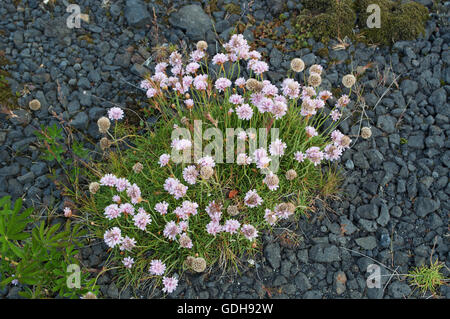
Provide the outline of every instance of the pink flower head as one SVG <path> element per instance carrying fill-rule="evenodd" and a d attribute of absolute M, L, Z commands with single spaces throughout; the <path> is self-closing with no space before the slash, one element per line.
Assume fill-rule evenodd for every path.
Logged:
<path fill-rule="evenodd" d="M 248 224 L 244 224 L 241 228 L 241 231 L 246 238 L 251 241 L 253 241 L 257 236 L 258 238 L 258 232 L 254 226 Z"/>
<path fill-rule="evenodd" d="M 275 119 L 279 119 L 285 115 L 287 111 L 287 104 L 283 102 L 279 101 L 275 101 L 272 107 L 270 112 L 274 115 Z"/>
<path fill-rule="evenodd" d="M 134 264 L 134 259 L 130 257 L 125 257 L 122 262 L 126 268 L 132 268 L 133 264 Z"/>
<path fill-rule="evenodd" d="M 318 97 L 323 100 L 325 101 L 331 98 L 332 97 L 332 93 L 330 91 L 326 90 L 319 92 Z"/>
<path fill-rule="evenodd" d="M 339 120 L 342 114 L 337 110 L 332 110 L 330 114 L 333 121 L 335 121 Z"/>
<path fill-rule="evenodd" d="M 171 53 L 169 57 L 169 63 L 173 66 L 180 65 L 182 62 L 182 58 L 181 54 L 176 51 L 175 51 Z"/>
<path fill-rule="evenodd" d="M 244 120 L 250 120 L 253 115 L 253 109 L 248 105 L 250 104 L 242 104 L 236 108 L 236 113 L 239 119 Z"/>
<path fill-rule="evenodd" d="M 120 216 L 121 212 L 121 211 L 118 205 L 116 204 L 111 204 L 104 208 L 104 213 L 107 219 L 111 220 Z"/>
<path fill-rule="evenodd" d="M 222 210 L 223 206 L 220 204 L 215 203 L 215 201 L 211 201 L 205 209 L 205 210 L 213 222 L 219 223 L 221 219 L 222 214 Z"/>
<path fill-rule="evenodd" d="M 134 215 L 135 210 L 134 206 L 129 203 L 123 203 L 125 204 L 121 204 L 119 207 L 120 212 L 123 213 L 131 215 Z"/>
<path fill-rule="evenodd" d="M 112 198 L 112 201 L 116 203 L 119 203 L 121 200 L 120 196 L 116 195 L 115 194 Z"/>
<path fill-rule="evenodd" d="M 151 98 L 156 95 L 157 91 L 157 90 L 152 87 L 150 88 L 146 91 L 146 94 L 147 98 Z"/>
<path fill-rule="evenodd" d="M 263 203 L 263 199 L 258 195 L 255 189 L 248 191 L 245 196 L 244 201 L 245 205 L 251 208 L 256 207 L 262 204 Z"/>
<path fill-rule="evenodd" d="M 195 77 L 193 82 L 195 89 L 200 90 L 206 90 L 206 89 L 208 85 L 207 81 L 208 75 L 206 74 L 201 74 L 203 75 L 198 75 Z"/>
<path fill-rule="evenodd" d="M 271 98 L 263 97 L 260 100 L 255 103 L 260 113 L 271 112 L 274 103 L 272 99 Z"/>
<path fill-rule="evenodd" d="M 244 153 L 241 153 L 237 155 L 236 161 L 237 165 L 247 165 L 251 164 L 252 160 L 253 159 Z"/>
<path fill-rule="evenodd" d="M 239 221 L 238 221 L 234 219 L 230 219 L 226 221 L 223 227 L 223 230 L 231 234 L 237 233 L 238 229 L 239 229 L 240 225 Z"/>
<path fill-rule="evenodd" d="M 69 207 L 65 207 L 63 210 L 64 214 L 64 216 L 68 218 L 72 216 L 72 211 Z"/>
<path fill-rule="evenodd" d="M 223 77 L 216 80 L 215 85 L 216 89 L 220 92 L 224 91 L 226 88 L 230 87 L 232 83 L 229 79 Z"/>
<path fill-rule="evenodd" d="M 319 147 L 310 147 L 310 148 L 306 150 L 306 156 L 310 161 L 314 163 L 314 166 L 319 165 L 324 156 L 323 152 L 321 152 Z"/>
<path fill-rule="evenodd" d="M 339 145 L 339 144 L 341 140 L 344 136 L 344 134 L 343 134 L 338 130 L 334 130 L 331 134 L 331 138 L 333 142 L 337 145 Z"/>
<path fill-rule="evenodd" d="M 215 168 L 215 163 L 213 157 L 212 157 L 208 155 L 203 157 L 199 159 L 198 158 L 197 164 L 198 164 L 202 167 L 208 166 L 213 168 L 214 166 Z"/>
<path fill-rule="evenodd" d="M 125 178 L 117 178 L 116 181 L 115 186 L 117 191 L 120 192 L 124 191 L 125 190 L 131 185 L 129 181 Z"/>
<path fill-rule="evenodd" d="M 170 159 L 170 155 L 168 154 L 162 154 L 159 158 L 159 162 L 158 162 L 160 165 L 160 167 L 164 167 L 165 166 L 169 163 Z"/>
<path fill-rule="evenodd" d="M 196 50 L 192 52 L 190 56 L 191 56 L 191 60 L 195 62 L 199 62 L 201 59 L 205 57 L 205 52 L 201 50 Z"/>
<path fill-rule="evenodd" d="M 269 163 L 272 160 L 267 156 L 267 152 L 264 148 L 260 148 L 256 150 L 255 149 L 253 156 L 254 160 L 256 164 L 257 168 L 261 169 L 267 167 Z"/>
<path fill-rule="evenodd" d="M 194 165 L 189 165 L 191 166 L 187 166 L 183 171 L 183 177 L 185 181 L 189 184 L 193 185 L 196 183 L 199 173 Z"/>
<path fill-rule="evenodd" d="M 169 204 L 167 202 L 163 201 L 164 202 L 160 202 L 155 205 L 155 211 L 159 212 L 162 216 L 163 215 L 167 214 L 167 212 Z"/>
<path fill-rule="evenodd" d="M 189 63 L 186 67 L 186 73 L 191 73 L 189 74 L 195 73 L 196 73 L 196 72 L 200 66 L 201 65 L 196 62 L 193 62 Z"/>
<path fill-rule="evenodd" d="M 124 113 L 122 109 L 118 107 L 112 107 L 108 112 L 108 116 L 110 120 L 119 120 L 123 118 Z"/>
<path fill-rule="evenodd" d="M 223 230 L 222 226 L 216 221 L 212 221 L 206 225 L 206 231 L 210 234 L 215 236 L 215 235 Z"/>
<path fill-rule="evenodd" d="M 184 102 L 186 106 L 187 107 L 192 108 L 194 104 L 194 101 L 191 99 L 186 99 Z"/>
<path fill-rule="evenodd" d="M 127 236 L 125 236 L 122 240 L 119 248 L 120 248 L 121 251 L 125 250 L 127 251 L 131 251 L 136 245 L 136 240 Z"/>
<path fill-rule="evenodd" d="M 179 139 L 177 138 L 173 140 L 171 144 L 171 147 L 178 151 L 189 149 L 191 148 L 192 144 L 192 142 L 188 139 Z"/>
<path fill-rule="evenodd" d="M 166 269 L 166 265 L 160 260 L 152 260 L 150 263 L 150 265 L 149 272 L 154 275 L 159 275 L 157 276 L 163 275 Z"/>
<path fill-rule="evenodd" d="M 180 221 L 178 225 L 182 232 L 186 232 L 188 230 L 189 224 L 187 220 L 185 221 Z"/>
<path fill-rule="evenodd" d="M 122 241 L 121 231 L 118 227 L 114 227 L 111 229 L 106 231 L 104 235 L 104 240 L 107 245 L 111 248 L 113 248 L 117 245 Z"/>
<path fill-rule="evenodd" d="M 187 201 L 183 201 L 182 206 L 182 208 L 187 216 L 188 217 L 197 215 L 197 209 L 199 205 L 195 202 Z"/>
<path fill-rule="evenodd" d="M 243 88 L 245 86 L 246 82 L 246 80 L 242 77 L 239 78 L 235 80 L 235 85 L 241 88 Z"/>
<path fill-rule="evenodd" d="M 155 73 L 161 72 L 165 72 L 166 67 L 167 69 L 168 64 L 165 62 L 161 62 L 157 64 L 155 68 Z"/>
<path fill-rule="evenodd" d="M 133 184 L 129 186 L 126 191 L 128 196 L 130 197 L 132 205 L 133 204 L 137 204 L 140 202 L 141 198 L 141 191 L 139 187 L 135 184 Z"/>
<path fill-rule="evenodd" d="M 215 64 L 221 65 L 228 61 L 228 57 L 227 55 L 222 53 L 219 53 L 215 55 L 212 60 L 212 63 Z"/>
<path fill-rule="evenodd" d="M 144 212 L 141 212 L 133 216 L 134 225 L 138 228 L 145 231 L 147 224 L 151 223 L 151 219 L 150 215 Z"/>
<path fill-rule="evenodd" d="M 269 68 L 267 63 L 263 61 L 253 60 L 251 60 L 256 62 L 251 63 L 250 67 L 252 71 L 256 74 L 260 75 L 265 72 L 268 71 Z"/>
<path fill-rule="evenodd" d="M 184 233 L 180 235 L 179 243 L 182 248 L 186 248 L 191 249 L 193 246 L 192 240 L 190 238 L 187 234 Z"/>
<path fill-rule="evenodd" d="M 152 86 L 151 82 L 145 79 L 146 80 L 141 81 L 140 84 L 140 88 L 147 90 L 150 88 L 152 88 Z"/>
<path fill-rule="evenodd" d="M 105 174 L 100 180 L 100 185 L 105 186 L 114 187 L 116 184 L 117 178 L 115 175 L 111 174 Z"/>
<path fill-rule="evenodd" d="M 234 94 L 230 96 L 229 101 L 231 103 L 236 105 L 241 104 L 245 101 L 244 100 L 242 96 L 238 94 Z"/>
<path fill-rule="evenodd" d="M 308 137 L 313 137 L 318 135 L 318 134 L 315 128 L 311 126 L 307 126 L 306 128 L 305 126 L 305 130 Z"/>
<path fill-rule="evenodd" d="M 171 240 L 175 240 L 177 235 L 181 232 L 181 230 L 177 224 L 173 221 L 171 221 L 166 224 L 166 225 L 163 232 L 164 237 L 168 238 Z"/>
<path fill-rule="evenodd" d="M 284 152 L 287 146 L 286 143 L 282 142 L 282 140 L 278 139 L 277 139 L 271 143 L 269 147 L 270 154 L 273 156 L 283 156 L 284 154 Z"/>
<path fill-rule="evenodd" d="M 346 95 L 342 95 L 338 100 L 337 104 L 339 107 L 343 107 L 347 105 L 350 101 L 349 97 Z"/>
<path fill-rule="evenodd" d="M 305 158 L 305 154 L 299 151 L 297 151 L 294 155 L 294 159 L 298 161 L 299 162 L 303 162 Z"/>
<path fill-rule="evenodd" d="M 278 94 L 278 88 L 269 81 L 268 80 L 264 80 L 263 82 L 264 86 L 262 90 L 262 94 L 263 93 L 268 96 L 274 96 Z"/>
<path fill-rule="evenodd" d="M 174 277 L 163 277 L 163 283 L 164 287 L 162 290 L 163 292 L 168 293 L 172 293 L 177 287 L 178 283 L 178 279 L 177 279 Z"/>
<path fill-rule="evenodd" d="M 300 84 L 294 80 L 289 78 L 288 78 L 284 80 L 282 84 L 282 88 L 283 94 L 291 99 L 293 99 L 298 98 L 298 97 L 300 93 Z"/>
<path fill-rule="evenodd" d="M 342 154 L 342 148 L 336 146 L 332 144 L 328 144 L 324 149 L 324 156 L 326 160 L 335 161 L 333 160 L 338 160 Z"/>
<path fill-rule="evenodd" d="M 275 213 L 269 209 L 265 209 L 265 213 L 264 217 L 268 224 L 273 225 L 276 223 L 277 219 L 277 217 Z"/>

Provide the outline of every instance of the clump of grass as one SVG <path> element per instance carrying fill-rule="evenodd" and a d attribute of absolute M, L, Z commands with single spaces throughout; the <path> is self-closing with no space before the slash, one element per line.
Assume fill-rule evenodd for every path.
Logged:
<path fill-rule="evenodd" d="M 446 284 L 447 278 L 446 279 L 441 270 L 445 265 L 437 260 L 429 263 L 431 265 L 423 265 L 414 269 L 408 273 L 409 281 L 411 285 L 415 286 L 420 289 L 422 293 L 426 293 L 428 291 L 435 295 L 437 294 L 437 289 L 442 285 Z"/>
<path fill-rule="evenodd" d="M 11 88 L 6 78 L 11 76 L 9 72 L 7 71 L 6 67 L 12 64 L 5 56 L 5 52 L 0 50 L 0 108 L 3 109 L 10 110 L 18 108 L 17 95 L 12 93 Z"/>
<path fill-rule="evenodd" d="M 224 53 L 216 55 L 211 66 L 206 55 L 207 42 L 199 42 L 189 61 L 176 51 L 171 52 L 167 64 L 159 63 L 153 76 L 148 76 L 140 83 L 149 98 L 149 105 L 160 113 L 161 119 L 149 131 L 123 124 L 123 111 L 116 106 L 107 113 L 113 125 L 105 118 L 101 121 L 103 137 L 101 143 L 108 160 L 97 163 L 88 176 L 92 183 L 91 194 L 83 199 L 79 199 L 86 223 L 96 237 L 103 238 L 111 248 L 110 263 L 117 270 L 120 282 L 137 284 L 148 279 L 162 280 L 166 292 L 172 292 L 169 274 L 183 273 L 188 256 L 203 258 L 209 267 L 218 262 L 222 268 L 238 267 L 242 257 L 255 254 L 261 247 L 261 232 L 271 230 L 274 225 L 287 219 L 295 221 L 306 212 L 319 192 L 326 196 L 335 195 L 339 179 L 335 172 L 328 172 L 319 165 L 326 160 L 336 160 L 350 144 L 350 138 L 337 131 L 340 113 L 350 101 L 348 94 L 331 101 L 331 92 L 320 90 L 322 67 L 316 64 L 303 73 L 304 61 L 294 58 L 289 76 L 283 83 L 281 90 L 263 78 L 268 66 L 256 51 L 251 51 L 242 35 L 233 35 Z M 149 273 L 149 264 L 161 261 L 166 267 L 162 273 Z M 152 219 L 140 228 L 135 220 L 138 213 Z M 134 239 L 136 243 L 130 250 L 121 246 L 125 237 Z M 241 68 L 246 65 L 250 73 L 250 79 L 241 78 Z M 179 232 L 173 236 L 168 235 L 167 229 L 171 224 Z M 252 158 L 251 162 L 238 162 L 239 154 Z M 196 206 L 195 212 L 186 213 L 185 203 Z M 117 236 L 112 243 L 110 229 L 115 229 Z M 231 223 L 237 225 L 234 232 L 226 225 Z M 239 53 L 244 57 L 230 62 Z M 351 94 L 351 85 L 347 85 L 346 93 Z M 165 75 L 168 70 L 170 64 L 172 76 Z M 162 202 L 169 207 L 161 210 Z M 327 103 L 332 112 L 325 109 Z"/>

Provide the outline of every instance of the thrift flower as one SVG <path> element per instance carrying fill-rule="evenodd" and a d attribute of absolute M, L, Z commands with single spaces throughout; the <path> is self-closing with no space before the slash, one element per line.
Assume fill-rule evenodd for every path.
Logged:
<path fill-rule="evenodd" d="M 242 104 L 236 108 L 236 113 L 239 119 L 244 120 L 250 120 L 253 115 L 253 111 L 249 104 Z"/>
<path fill-rule="evenodd" d="M 263 199 L 258 195 L 255 189 L 248 191 L 245 196 L 244 201 L 245 205 L 246 205 L 251 208 L 256 207 L 262 204 L 263 203 Z"/>
<path fill-rule="evenodd" d="M 117 245 L 122 241 L 121 231 L 118 227 L 114 227 L 111 229 L 106 231 L 104 235 L 104 240 L 107 245 L 111 248 L 113 248 Z"/>
<path fill-rule="evenodd" d="M 123 118 L 124 113 L 122 109 L 118 107 L 112 107 L 108 112 L 108 116 L 110 120 L 119 120 Z"/>
<path fill-rule="evenodd" d="M 149 272 L 154 275 L 158 275 L 159 276 L 164 274 L 166 267 L 166 265 L 160 260 L 152 260 L 150 263 L 150 265 Z"/>
<path fill-rule="evenodd" d="M 127 236 L 125 237 L 124 237 L 119 247 L 121 251 L 125 250 L 127 251 L 131 251 L 133 247 L 134 248 L 136 244 L 136 240 L 133 238 L 131 238 Z"/>
<path fill-rule="evenodd" d="M 241 231 L 246 238 L 251 241 L 253 241 L 257 236 L 258 238 L 258 232 L 254 226 L 248 224 L 244 224 L 241 228 Z"/>
<path fill-rule="evenodd" d="M 163 283 L 164 287 L 162 290 L 163 292 L 168 293 L 172 293 L 177 287 L 178 283 L 178 279 L 177 279 L 174 277 L 163 277 Z"/>
<path fill-rule="evenodd" d="M 134 259 L 130 257 L 125 257 L 122 262 L 126 268 L 132 268 L 133 264 L 134 264 Z"/>
<path fill-rule="evenodd" d="M 239 221 L 232 219 L 230 219 L 226 221 L 223 227 L 223 230 L 231 234 L 237 233 L 238 229 L 239 229 L 240 225 Z"/>
<path fill-rule="evenodd" d="M 175 240 L 176 237 L 181 231 L 177 224 L 173 221 L 171 221 L 166 224 L 166 225 L 163 232 L 164 237 L 168 238 L 171 240 Z"/>
<path fill-rule="evenodd" d="M 162 215 L 168 214 L 167 213 L 167 212 L 169 204 L 167 202 L 163 201 L 164 202 L 160 202 L 155 205 L 155 211 L 156 211 Z"/>
<path fill-rule="evenodd" d="M 141 230 L 146 230 L 146 228 L 147 224 L 151 223 L 151 219 L 150 215 L 144 212 L 141 212 L 133 216 L 134 225 Z"/>

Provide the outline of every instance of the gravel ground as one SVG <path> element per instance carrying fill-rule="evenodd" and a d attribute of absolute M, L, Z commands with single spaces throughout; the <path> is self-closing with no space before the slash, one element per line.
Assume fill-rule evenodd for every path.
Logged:
<path fill-rule="evenodd" d="M 266 46 L 260 51 L 267 53 L 272 71 L 267 74 L 271 80 L 278 81 L 287 72 L 291 58 L 301 57 L 307 65 L 317 63 L 325 66 L 324 87 L 339 87 L 342 76 L 370 62 L 375 66 L 366 70 L 360 81 L 364 85 L 365 117 L 351 117 L 340 125 L 343 133 L 353 135 L 354 146 L 344 153 L 340 165 L 345 172 L 344 195 L 338 200 L 317 204 L 315 214 L 297 224 L 286 225 L 295 241 L 280 240 L 281 228 L 272 235 L 265 235 L 263 253 L 251 264 L 245 260 L 241 274 L 233 276 L 214 269 L 205 274 L 184 276 L 172 298 L 388 298 L 423 297 L 394 274 L 403 274 L 427 261 L 431 255 L 450 266 L 448 224 L 450 186 L 448 182 L 450 161 L 449 139 L 450 35 L 448 22 L 450 2 L 445 1 L 427 24 L 426 35 L 414 41 L 399 41 L 390 48 L 374 48 L 352 43 L 346 50 L 333 50 L 334 42 L 328 43 L 329 56 L 320 57 L 324 45 L 309 39 L 312 50 L 306 48 L 286 54 L 279 51 L 272 40 L 265 40 Z M 151 55 L 141 44 L 147 39 L 151 47 L 157 44 L 153 14 L 157 15 L 160 38 L 170 43 L 183 43 L 189 47 L 202 38 L 208 41 L 210 54 L 215 53 L 216 41 L 213 24 L 220 38 L 226 40 L 236 22 L 250 12 L 259 24 L 301 7 L 301 1 L 264 0 L 254 2 L 249 9 L 246 1 L 237 1 L 243 10 L 241 16 L 226 13 L 224 7 L 232 1 L 218 1 L 220 10 L 209 15 L 204 12 L 205 1 L 170 1 L 112 0 L 104 7 L 101 1 L 77 0 L 83 14 L 89 10 L 90 23 L 81 20 L 81 28 L 67 29 L 65 1 L 58 1 L 53 10 L 48 10 L 37 0 L 24 0 L 16 7 L 11 0 L 3 0 L 0 4 L 1 49 L 15 65 L 9 67 L 13 92 L 28 90 L 19 100 L 22 109 L 15 111 L 16 117 L 9 119 L 0 113 L 0 196 L 24 197 L 27 206 L 62 208 L 61 195 L 49 178 L 50 170 L 61 173 L 55 162 L 40 161 L 33 131 L 41 125 L 59 123 L 53 114 L 60 115 L 77 129 L 76 138 L 99 138 L 96 121 L 111 106 L 110 102 L 126 105 L 135 101 L 127 92 L 139 92 L 130 83 L 136 85 L 146 71 L 144 62 Z M 103 296 L 113 298 L 136 298 L 159 297 L 159 293 L 148 287 L 139 291 L 118 288 L 111 280 L 113 272 L 100 277 L 99 282 Z M 101 267 L 106 257 L 106 247 L 100 243 L 82 249 L 84 264 L 90 267 Z M 373 263 L 381 264 L 382 288 L 367 289 L 367 266 Z M 357 137 L 360 125 L 372 127 L 372 137 L 366 140 Z M 16 298 L 19 286 L 0 291 L 0 297 Z M 41 101 L 41 108 L 35 112 L 27 107 L 33 98 Z M 293 32 L 288 21 L 274 33 Z M 450 299 L 450 288 L 442 286 L 440 296 Z M 420 0 L 425 5 L 432 9 L 432 0 Z M 252 41 L 252 28 L 243 34 Z M 287 39 L 286 46 L 291 47 L 292 41 Z"/>

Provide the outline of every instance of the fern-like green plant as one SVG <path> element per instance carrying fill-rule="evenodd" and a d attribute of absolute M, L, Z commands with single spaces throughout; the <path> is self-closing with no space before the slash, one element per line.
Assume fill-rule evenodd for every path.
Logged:
<path fill-rule="evenodd" d="M 0 283 L 1 288 L 15 280 L 26 286 L 24 291 L 19 295 L 29 298 L 45 298 L 52 297 L 57 294 L 62 297 L 71 298 L 76 298 L 90 291 L 96 291 L 95 279 L 88 279 L 88 274 L 80 272 L 80 288 L 70 288 L 66 281 L 71 273 L 66 272 L 70 264 L 78 264 L 76 257 L 79 251 L 75 248 L 80 245 L 79 239 L 84 235 L 85 231 L 80 229 L 79 225 L 71 226 L 70 222 L 66 223 L 64 227 L 60 224 L 49 226 L 43 221 L 38 224 L 35 223 L 32 217 L 33 208 L 22 210 L 22 199 L 18 199 L 11 207 L 11 198 L 7 196 L 0 199 L 0 271 L 7 276 Z"/>

